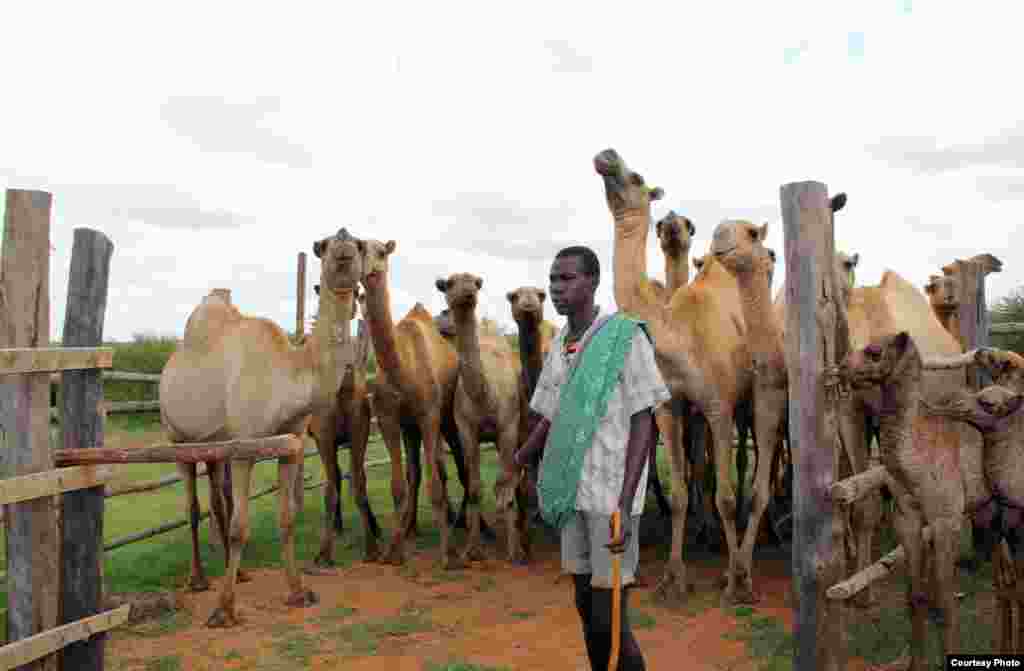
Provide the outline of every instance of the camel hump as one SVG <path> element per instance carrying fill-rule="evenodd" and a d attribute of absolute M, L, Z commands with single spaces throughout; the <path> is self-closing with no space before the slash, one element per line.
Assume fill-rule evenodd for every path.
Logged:
<path fill-rule="evenodd" d="M 431 321 L 434 319 L 421 302 L 416 302 L 403 319 L 410 319 L 420 321 Z"/>
<path fill-rule="evenodd" d="M 214 348 L 231 326 L 240 322 L 242 318 L 240 312 L 233 306 L 214 296 L 207 296 L 193 311 L 187 321 L 183 337 L 183 346 L 186 350 L 203 351 L 209 351 Z"/>

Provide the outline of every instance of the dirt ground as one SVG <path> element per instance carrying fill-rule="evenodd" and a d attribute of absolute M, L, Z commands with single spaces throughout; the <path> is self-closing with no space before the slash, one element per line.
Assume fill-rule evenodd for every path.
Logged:
<path fill-rule="evenodd" d="M 216 588 L 200 594 L 178 593 L 179 611 L 175 616 L 119 629 L 110 639 L 107 650 L 114 668 L 125 670 L 221 669 L 266 671 L 300 668 L 364 671 L 423 671 L 455 660 L 517 671 L 571 671 L 588 669 L 578 620 L 573 606 L 571 579 L 559 576 L 557 547 L 545 542 L 531 567 L 515 567 L 494 558 L 460 571 L 444 572 L 434 569 L 434 549 L 421 550 L 403 567 L 355 562 L 332 576 L 306 576 L 307 583 L 320 597 L 318 605 L 297 611 L 284 607 L 285 581 L 280 570 L 255 571 L 253 582 L 240 585 L 238 597 L 244 624 L 233 631 L 207 629 L 203 624 L 216 605 Z M 634 629 L 650 668 L 753 671 L 764 661 L 750 658 L 745 642 L 734 635 L 745 626 L 734 610 L 719 608 L 714 580 L 721 572 L 721 562 L 714 558 L 692 562 L 690 570 L 695 589 L 687 606 L 678 611 L 658 607 L 650 599 L 663 563 L 654 556 L 655 548 L 642 548 L 639 584 L 631 596 Z M 781 558 L 758 561 L 759 590 L 763 599 L 753 610 L 758 616 L 775 616 L 790 631 L 793 613 L 788 603 L 788 559 Z M 863 664 L 851 664 L 850 669 L 864 669 Z"/>

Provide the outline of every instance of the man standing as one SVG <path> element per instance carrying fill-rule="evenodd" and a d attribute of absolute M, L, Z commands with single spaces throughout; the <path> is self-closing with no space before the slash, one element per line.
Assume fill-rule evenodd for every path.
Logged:
<path fill-rule="evenodd" d="M 620 636 L 620 671 L 644 671 L 643 656 L 628 624 L 628 586 L 634 583 L 639 555 L 639 522 L 646 490 L 649 449 L 654 433 L 653 407 L 671 398 L 654 359 L 654 350 L 641 323 L 622 314 L 603 314 L 593 299 L 600 280 L 600 265 L 592 249 L 574 245 L 558 252 L 550 270 L 550 296 L 557 312 L 568 320 L 552 343 L 529 407 L 538 415 L 529 437 L 515 457 L 517 464 L 525 467 L 536 452 L 543 448 L 537 492 L 544 520 L 560 530 L 562 569 L 573 575 L 576 606 L 580 616 L 591 671 L 607 671 L 614 636 Z M 622 555 L 621 631 L 612 632 L 612 553 Z M 618 510 L 622 522 L 619 534 L 612 539 L 612 514 Z"/>

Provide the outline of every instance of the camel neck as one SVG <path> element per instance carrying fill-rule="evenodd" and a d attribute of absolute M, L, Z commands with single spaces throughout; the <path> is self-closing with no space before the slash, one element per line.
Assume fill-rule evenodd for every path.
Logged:
<path fill-rule="evenodd" d="M 395 326 L 391 312 L 387 273 L 379 272 L 364 279 L 364 288 L 366 297 L 365 315 L 379 370 L 389 377 L 392 383 L 403 390 L 407 385 L 396 341 Z"/>
<path fill-rule="evenodd" d="M 757 269 L 749 273 L 740 273 L 736 276 L 747 335 L 748 347 L 752 353 L 763 355 L 781 355 L 783 350 L 781 332 L 775 318 L 770 292 L 770 278 L 768 269 Z"/>
<path fill-rule="evenodd" d="M 474 309 L 460 309 L 452 308 L 451 313 L 456 333 L 456 347 L 462 381 L 470 398 L 484 407 L 489 407 L 488 400 L 488 391 L 484 375 L 480 351 L 479 328 Z"/>
<path fill-rule="evenodd" d="M 541 348 L 540 320 L 530 316 L 516 320 L 518 330 L 520 363 L 526 379 L 527 393 L 527 398 L 532 398 L 541 371 L 543 367 L 543 354 Z"/>
<path fill-rule="evenodd" d="M 689 281 L 689 247 L 679 250 L 672 250 L 664 252 L 665 260 L 666 292 L 669 297 L 678 289 L 686 285 Z"/>
<path fill-rule="evenodd" d="M 314 396 L 319 405 L 330 405 L 341 388 L 346 374 L 354 365 L 355 354 L 351 332 L 351 322 L 354 315 L 354 289 L 321 289 L 318 305 L 318 316 L 313 331 L 313 339 L 316 388 Z"/>
<path fill-rule="evenodd" d="M 614 277 L 613 283 L 615 301 L 620 311 L 630 313 L 652 324 L 656 320 L 662 320 L 663 302 L 656 299 L 656 294 L 647 275 L 647 245 L 650 220 L 649 208 L 641 209 L 618 210 L 614 213 L 615 229 L 615 237 L 613 257 Z"/>

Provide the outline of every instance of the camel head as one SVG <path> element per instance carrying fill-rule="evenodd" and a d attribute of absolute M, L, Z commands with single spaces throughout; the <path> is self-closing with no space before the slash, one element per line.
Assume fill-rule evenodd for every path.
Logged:
<path fill-rule="evenodd" d="M 656 231 L 662 251 L 667 255 L 678 256 L 689 252 L 693 236 L 695 235 L 695 225 L 686 217 L 678 215 L 673 211 L 671 211 L 656 223 Z"/>
<path fill-rule="evenodd" d="M 979 348 L 975 356 L 975 363 L 985 369 L 995 384 L 1019 391 L 1024 392 L 1024 357 L 1014 352 L 994 348 L 985 347 Z"/>
<path fill-rule="evenodd" d="M 768 227 L 767 222 L 759 227 L 748 221 L 742 220 L 725 220 L 716 227 L 712 237 L 711 252 L 714 258 L 720 262 L 734 275 L 750 273 L 755 270 L 763 270 L 770 274 L 774 267 L 774 252 L 770 253 L 764 245 Z"/>
<path fill-rule="evenodd" d="M 895 334 L 876 337 L 865 347 L 852 350 L 845 358 L 840 367 L 840 374 L 854 389 L 862 389 L 880 385 L 884 386 L 895 381 L 899 381 L 908 376 L 920 377 L 922 364 L 920 355 L 915 343 L 907 331 L 901 331 Z"/>
<path fill-rule="evenodd" d="M 973 393 L 962 389 L 945 396 L 934 405 L 922 400 L 922 404 L 929 414 L 947 417 L 969 424 L 981 431 L 989 431 L 1006 424 L 1004 420 L 1018 411 L 1024 402 L 1024 394 L 998 385 L 992 385 Z"/>
<path fill-rule="evenodd" d="M 363 271 L 362 280 L 364 287 L 379 288 L 380 284 L 386 281 L 389 266 L 388 257 L 395 251 L 396 243 L 393 239 L 385 243 L 375 240 L 367 239 L 365 240 L 357 240 L 357 247 L 363 258 Z"/>
<path fill-rule="evenodd" d="M 614 149 L 607 149 L 595 155 L 593 162 L 595 170 L 603 179 L 608 207 L 614 217 L 632 210 L 639 210 L 649 214 L 650 203 L 659 200 L 665 194 L 660 187 L 648 187 L 641 175 L 629 169 L 623 160 Z"/>
<path fill-rule="evenodd" d="M 544 305 L 546 298 L 546 291 L 540 288 L 524 286 L 511 291 L 507 292 L 506 297 L 511 306 L 513 319 L 519 324 L 527 322 L 531 324 L 539 324 L 543 321 Z"/>
<path fill-rule="evenodd" d="M 980 266 L 983 275 L 987 275 L 994 272 L 1001 272 L 1002 268 L 1002 262 L 996 257 L 991 254 L 985 253 L 970 258 L 968 261 L 976 263 Z"/>
<path fill-rule="evenodd" d="M 452 338 L 456 336 L 455 326 L 451 316 L 450 309 L 446 308 L 434 318 L 434 322 L 442 336 L 446 338 Z"/>
<path fill-rule="evenodd" d="M 461 313 L 469 313 L 475 310 L 478 300 L 478 294 L 484 281 L 479 277 L 469 273 L 455 273 L 446 278 L 440 278 L 436 280 L 435 286 L 445 297 L 446 302 L 454 317 L 459 318 Z"/>
<path fill-rule="evenodd" d="M 954 274 L 946 275 L 931 275 L 928 283 L 924 288 L 931 305 L 937 312 L 946 313 L 957 311 L 960 305 L 959 296 L 959 278 Z"/>
<path fill-rule="evenodd" d="M 693 265 L 698 274 L 702 271 L 705 266 L 706 261 L 708 255 L 698 257 L 694 257 L 692 260 Z"/>
<path fill-rule="evenodd" d="M 313 243 L 313 251 L 315 256 L 321 260 L 321 273 L 320 282 L 321 286 L 333 289 L 352 289 L 357 285 L 364 271 L 363 257 L 358 248 L 358 240 L 343 228 L 335 235 Z"/>

